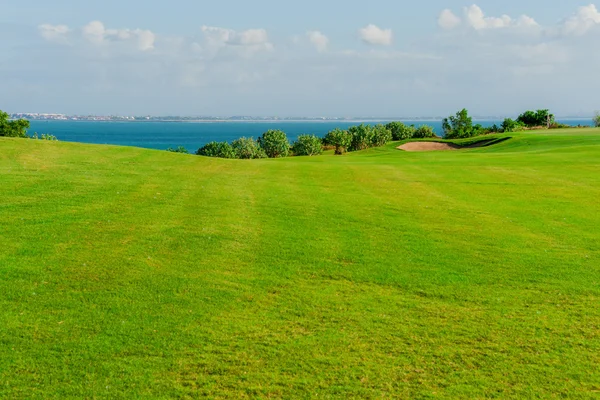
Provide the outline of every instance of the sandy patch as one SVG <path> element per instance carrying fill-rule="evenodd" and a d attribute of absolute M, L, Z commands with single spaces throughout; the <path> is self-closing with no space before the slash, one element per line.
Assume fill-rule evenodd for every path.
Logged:
<path fill-rule="evenodd" d="M 430 151 L 441 151 L 456 150 L 462 147 L 449 143 L 431 142 L 410 142 L 398 147 L 398 149 L 411 152 Z"/>

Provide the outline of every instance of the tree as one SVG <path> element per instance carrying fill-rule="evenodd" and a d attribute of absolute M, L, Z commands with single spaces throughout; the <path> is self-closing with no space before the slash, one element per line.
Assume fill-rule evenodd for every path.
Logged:
<path fill-rule="evenodd" d="M 242 138 L 237 139 L 232 142 L 232 147 L 236 155 L 236 158 L 243 159 L 255 159 L 266 158 L 267 156 L 264 151 L 253 138 L 242 137 Z"/>
<path fill-rule="evenodd" d="M 523 128 L 525 126 L 520 122 L 516 121 L 510 118 L 506 118 L 503 122 L 502 124 L 502 128 L 503 132 L 514 132 Z"/>
<path fill-rule="evenodd" d="M 313 156 L 318 155 L 322 153 L 323 147 L 322 140 L 318 137 L 314 135 L 299 135 L 297 141 L 293 144 L 292 148 L 293 154 L 300 156 Z"/>
<path fill-rule="evenodd" d="M 383 125 L 379 124 L 374 127 L 372 131 L 372 136 L 371 147 L 379 147 L 383 146 L 392 140 L 392 132 Z"/>
<path fill-rule="evenodd" d="M 413 138 L 430 138 L 437 137 L 435 133 L 434 128 L 428 125 L 420 125 L 415 131 L 413 135 Z"/>
<path fill-rule="evenodd" d="M 517 118 L 517 122 L 519 122 L 525 126 L 528 127 L 549 126 L 555 123 L 555 119 L 554 115 L 550 113 L 548 109 L 542 109 L 535 111 L 527 111 L 522 114 Z"/>
<path fill-rule="evenodd" d="M 412 138 L 415 130 L 414 124 L 409 126 L 401 122 L 391 122 L 386 125 L 387 129 L 391 131 L 393 140 L 396 141 L 404 140 Z"/>
<path fill-rule="evenodd" d="M 27 137 L 27 131 L 30 127 L 30 124 L 28 120 L 22 119 L 11 121 L 9 119 L 9 114 L 0 110 L 0 136 L 11 137 L 19 137 L 23 138 Z"/>
<path fill-rule="evenodd" d="M 593 120 L 595 127 L 600 127 L 600 112 L 596 112 L 594 117 Z"/>
<path fill-rule="evenodd" d="M 444 136 L 449 139 L 460 138 L 472 137 L 477 133 L 478 129 L 474 129 L 472 119 L 468 114 L 468 109 L 464 109 L 458 112 L 457 112 L 455 116 L 451 116 L 443 120 L 443 124 Z"/>
<path fill-rule="evenodd" d="M 352 135 L 347 131 L 336 128 L 328 133 L 323 140 L 324 143 L 335 147 L 335 154 L 340 155 L 344 154 L 352 144 Z"/>
<path fill-rule="evenodd" d="M 350 151 L 358 151 L 370 148 L 373 142 L 373 128 L 369 125 L 360 124 L 362 125 L 350 127 L 348 131 L 352 136 L 352 142 L 350 147 Z"/>
<path fill-rule="evenodd" d="M 170 147 L 166 150 L 169 152 L 180 153 L 185 154 L 189 154 L 189 151 L 183 146 L 179 146 L 175 148 L 172 148 Z"/>
<path fill-rule="evenodd" d="M 289 155 L 290 145 L 286 135 L 284 131 L 278 130 L 268 130 L 258 139 L 258 143 L 263 150 L 264 150 L 268 157 L 273 158 L 285 157 Z"/>
<path fill-rule="evenodd" d="M 197 151 L 197 155 L 212 157 L 225 158 L 229 159 L 236 158 L 236 154 L 231 146 L 228 142 L 214 142 L 214 141 L 207 144 L 201 148 Z"/>

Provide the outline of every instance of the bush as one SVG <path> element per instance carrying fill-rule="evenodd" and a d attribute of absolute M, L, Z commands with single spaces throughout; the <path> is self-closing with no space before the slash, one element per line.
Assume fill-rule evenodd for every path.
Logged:
<path fill-rule="evenodd" d="M 197 155 L 230 159 L 236 157 L 234 150 L 228 142 L 214 142 L 214 141 L 207 144 L 201 148 L 197 151 Z"/>
<path fill-rule="evenodd" d="M 237 139 L 232 142 L 232 147 L 235 153 L 236 158 L 243 159 L 255 159 L 266 158 L 267 156 L 264 151 L 253 138 L 242 137 L 242 138 Z"/>
<path fill-rule="evenodd" d="M 549 125 L 549 129 L 566 129 L 571 128 L 571 126 L 567 124 L 556 122 L 553 123 Z"/>
<path fill-rule="evenodd" d="M 517 122 L 519 122 L 525 126 L 530 127 L 545 126 L 552 125 L 555 121 L 554 115 L 550 114 L 548 109 L 541 109 L 543 110 L 531 111 L 527 111 L 522 114 L 517 118 Z"/>
<path fill-rule="evenodd" d="M 289 155 L 290 146 L 286 135 L 283 131 L 279 130 L 268 130 L 258 139 L 258 143 L 264 151 L 268 157 L 273 158 L 285 157 Z"/>
<path fill-rule="evenodd" d="M 349 149 L 351 151 L 358 151 L 370 148 L 373 142 L 373 130 L 371 126 L 362 124 L 357 126 L 350 127 L 348 131 L 352 137 L 352 142 Z"/>
<path fill-rule="evenodd" d="M 422 125 L 417 128 L 416 129 L 413 135 L 413 138 L 432 138 L 436 137 L 436 135 L 433 127 L 426 125 Z"/>
<path fill-rule="evenodd" d="M 383 146 L 392 141 L 392 132 L 383 125 L 380 124 L 375 126 L 372 130 L 372 136 L 371 147 L 379 147 Z"/>
<path fill-rule="evenodd" d="M 481 125 L 473 127 L 472 118 L 468 114 L 468 110 L 464 109 L 458 112 L 457 112 L 455 116 L 451 116 L 443 120 L 443 129 L 445 138 L 451 139 L 460 138 L 466 138 L 476 136 L 482 129 Z"/>
<path fill-rule="evenodd" d="M 412 138 L 415 130 L 414 124 L 409 126 L 401 122 L 391 122 L 386 125 L 387 129 L 391 131 L 393 140 L 396 141 L 404 140 Z"/>
<path fill-rule="evenodd" d="M 510 118 L 506 118 L 503 122 L 501 127 L 502 127 L 503 132 L 514 132 L 520 130 L 522 130 L 525 126 L 520 122 L 514 120 Z"/>
<path fill-rule="evenodd" d="M 600 127 L 600 112 L 596 112 L 594 118 L 593 117 L 594 126 L 596 127 Z"/>
<path fill-rule="evenodd" d="M 336 128 L 328 133 L 323 140 L 324 143 L 335 147 L 335 154 L 340 155 L 344 154 L 350 147 L 352 143 L 352 135 L 347 131 Z"/>
<path fill-rule="evenodd" d="M 313 156 L 321 154 L 323 150 L 323 144 L 321 139 L 314 135 L 299 135 L 297 141 L 293 144 L 292 149 L 293 153 L 298 156 Z"/>
<path fill-rule="evenodd" d="M 39 135 L 38 134 L 36 131 L 33 135 L 29 137 L 30 139 L 41 140 L 54 141 L 58 141 L 57 137 L 53 135 L 49 134 L 45 134 Z"/>
<path fill-rule="evenodd" d="M 166 150 L 169 152 L 180 153 L 185 154 L 189 154 L 189 152 L 186 148 L 182 146 L 178 146 L 177 148 L 172 148 L 170 147 Z"/>
<path fill-rule="evenodd" d="M 30 125 L 29 121 L 24 119 L 9 121 L 9 114 L 0 110 L 0 136 L 10 137 L 14 137 L 27 138 L 27 129 L 29 129 Z"/>

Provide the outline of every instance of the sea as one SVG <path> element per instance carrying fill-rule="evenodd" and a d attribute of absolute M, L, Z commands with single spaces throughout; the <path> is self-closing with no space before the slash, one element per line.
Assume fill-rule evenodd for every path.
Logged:
<path fill-rule="evenodd" d="M 347 129 L 351 126 L 358 125 L 362 121 L 274 121 L 204 122 L 132 121 L 95 121 L 51 120 L 45 121 L 33 120 L 28 134 L 53 134 L 59 141 L 141 147 L 143 148 L 165 150 L 170 147 L 184 146 L 190 153 L 212 141 L 232 141 L 241 137 L 250 137 L 257 138 L 269 129 L 279 129 L 285 131 L 291 143 L 301 134 L 312 134 L 322 137 L 335 128 Z M 431 125 L 439 136 L 442 132 L 442 122 L 438 120 L 403 120 L 407 125 Z M 592 126 L 592 119 L 570 119 L 559 121 L 567 124 Z M 497 120 L 480 120 L 475 122 L 488 127 L 502 122 Z M 366 124 L 386 123 L 390 121 L 365 121 Z"/>

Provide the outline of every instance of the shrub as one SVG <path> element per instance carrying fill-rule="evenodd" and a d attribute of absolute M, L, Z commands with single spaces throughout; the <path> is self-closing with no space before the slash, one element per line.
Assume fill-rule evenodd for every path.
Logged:
<path fill-rule="evenodd" d="M 36 133 L 35 131 L 34 135 L 28 137 L 31 139 L 40 140 L 54 141 L 58 141 L 57 137 L 53 135 L 49 134 L 46 134 L 38 135 L 37 131 Z"/>
<path fill-rule="evenodd" d="M 433 127 L 426 125 L 422 125 L 417 128 L 416 129 L 413 135 L 414 138 L 431 138 L 436 137 L 436 135 Z"/>
<path fill-rule="evenodd" d="M 535 111 L 527 111 L 522 114 L 517 118 L 517 122 L 519 122 L 525 126 L 530 127 L 544 126 L 551 125 L 555 122 L 554 115 L 550 114 L 548 109 L 543 109 Z"/>
<path fill-rule="evenodd" d="M 503 122 L 501 127 L 502 127 L 503 132 L 514 132 L 520 130 L 524 128 L 524 125 L 520 122 L 514 120 L 510 118 L 506 118 Z"/>
<path fill-rule="evenodd" d="M 350 127 L 348 130 L 352 137 L 352 142 L 349 149 L 351 151 L 356 151 L 363 150 L 368 148 L 372 146 L 373 140 L 373 128 L 369 125 L 360 124 L 362 125 Z"/>
<path fill-rule="evenodd" d="M 279 130 L 268 130 L 258 139 L 258 143 L 263 150 L 264 150 L 268 157 L 273 158 L 285 157 L 289 154 L 290 146 L 286 135 L 283 131 Z"/>
<path fill-rule="evenodd" d="M 594 118 L 593 117 L 594 126 L 596 127 L 600 127 L 600 112 L 596 112 Z"/>
<path fill-rule="evenodd" d="M 372 137 L 371 146 L 375 147 L 379 147 L 383 146 L 389 142 L 393 140 L 391 131 L 383 125 L 380 124 L 375 126 L 372 130 Z"/>
<path fill-rule="evenodd" d="M 214 141 L 207 144 L 201 148 L 197 151 L 197 155 L 212 157 L 225 158 L 230 159 L 236 157 L 234 150 L 228 142 L 214 142 Z"/>
<path fill-rule="evenodd" d="M 323 145 L 322 140 L 318 137 L 314 135 L 299 135 L 297 141 L 292 145 L 292 150 L 295 155 L 302 156 L 313 156 L 321 154 L 323 150 Z"/>
<path fill-rule="evenodd" d="M 19 137 L 24 138 L 28 137 L 27 134 L 27 130 L 30 126 L 29 120 L 22 119 L 11 121 L 9 119 L 9 114 L 0 110 L 0 136 L 11 137 Z"/>
<path fill-rule="evenodd" d="M 549 125 L 549 129 L 566 129 L 571 128 L 571 126 L 567 124 L 556 122 L 553 123 Z"/>
<path fill-rule="evenodd" d="M 352 135 L 347 131 L 336 128 L 328 133 L 323 140 L 324 143 L 335 147 L 335 154 L 340 155 L 344 154 L 350 147 L 352 143 Z"/>
<path fill-rule="evenodd" d="M 387 129 L 391 131 L 393 140 L 398 141 L 412 138 L 415 130 L 414 124 L 409 126 L 401 122 L 391 122 L 386 125 Z"/>
<path fill-rule="evenodd" d="M 242 138 L 237 139 L 232 142 L 232 147 L 235 153 L 236 158 L 243 159 L 255 159 L 266 158 L 267 156 L 264 151 L 253 138 L 242 137 Z"/>
<path fill-rule="evenodd" d="M 460 138 L 466 138 L 476 136 L 482 129 L 481 125 L 473 127 L 472 118 L 468 114 L 468 110 L 464 109 L 458 112 L 457 112 L 455 116 L 451 116 L 443 120 L 443 126 L 444 136 L 449 139 Z"/>
<path fill-rule="evenodd" d="M 172 148 L 170 147 L 166 150 L 169 152 L 180 153 L 185 154 L 189 154 L 189 152 L 186 148 L 182 146 L 178 146 L 177 148 Z"/>

